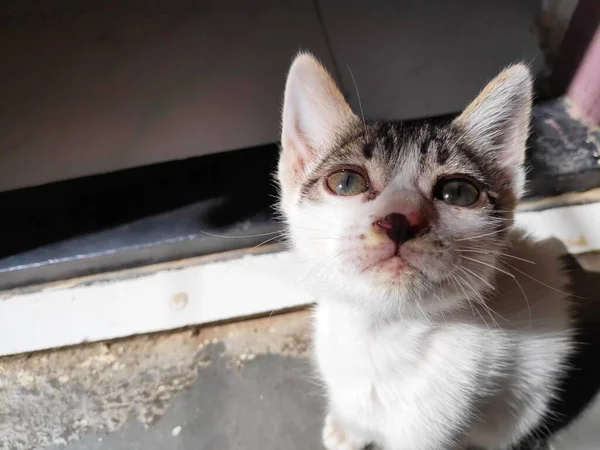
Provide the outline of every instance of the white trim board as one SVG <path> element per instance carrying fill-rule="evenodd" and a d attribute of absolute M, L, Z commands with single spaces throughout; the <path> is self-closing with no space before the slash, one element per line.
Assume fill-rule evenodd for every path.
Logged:
<path fill-rule="evenodd" d="M 216 261 L 214 257 L 199 258 L 130 271 L 51 284 L 30 292 L 0 294 L 0 355 L 14 354 L 160 331 L 265 313 L 310 304 L 315 300 L 302 287 L 302 277 L 290 252 L 247 255 L 236 259 Z M 571 252 L 576 254 L 600 249 L 600 203 L 589 204 L 517 213 L 517 223 L 537 237 L 542 238 L 554 236 L 562 240 Z"/>
<path fill-rule="evenodd" d="M 539 211 L 516 212 L 516 222 L 519 227 L 529 232 L 538 239 L 543 239 L 555 237 L 561 240 L 572 254 L 577 254 L 600 250 L 600 202 L 571 206 L 567 206 Z"/>

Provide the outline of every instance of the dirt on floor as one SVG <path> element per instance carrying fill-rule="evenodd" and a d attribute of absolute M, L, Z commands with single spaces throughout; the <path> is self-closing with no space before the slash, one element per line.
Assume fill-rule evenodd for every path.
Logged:
<path fill-rule="evenodd" d="M 210 366 L 213 362 L 214 349 L 219 349 L 219 358 L 226 358 L 227 365 L 231 370 L 243 372 L 244 364 L 255 359 L 257 355 L 272 354 L 308 358 L 309 351 L 308 310 L 224 325 L 146 336 L 139 336 L 108 343 L 99 343 L 33 354 L 3 358 L 0 362 L 0 449 L 43 448 L 50 445 L 65 444 L 92 430 L 112 433 L 134 418 L 148 428 L 164 413 L 173 398 L 194 383 L 199 369 Z"/>

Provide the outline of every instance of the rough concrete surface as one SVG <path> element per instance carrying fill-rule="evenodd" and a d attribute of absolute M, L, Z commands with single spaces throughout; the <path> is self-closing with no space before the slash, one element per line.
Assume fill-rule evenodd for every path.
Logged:
<path fill-rule="evenodd" d="M 0 367 L 0 449 L 60 448 L 85 449 L 274 449 L 302 450 L 319 447 L 319 430 L 322 414 L 322 403 L 309 360 L 308 311 L 301 311 L 284 315 L 191 331 L 136 337 L 112 343 L 96 344 L 31 355 L 4 358 Z"/>
<path fill-rule="evenodd" d="M 299 311 L 281 315 L 229 324 L 126 339 L 0 359 L 0 449 L 135 450 L 321 450 L 320 431 L 323 414 L 323 398 L 310 364 L 309 311 Z M 584 418 L 560 437 L 553 450 L 597 450 L 600 446 L 600 404 L 596 404 Z M 587 271 L 600 272 L 600 252 L 577 257 L 581 265 Z M 581 286 L 593 290 L 596 286 Z"/>

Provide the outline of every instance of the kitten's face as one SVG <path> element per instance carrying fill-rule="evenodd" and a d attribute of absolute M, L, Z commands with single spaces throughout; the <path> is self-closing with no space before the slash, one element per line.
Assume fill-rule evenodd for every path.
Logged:
<path fill-rule="evenodd" d="M 302 55 L 294 62 L 288 80 L 283 122 L 282 153 L 278 172 L 282 194 L 281 203 L 292 241 L 312 279 L 334 296 L 381 313 L 416 314 L 468 306 L 464 298 L 481 298 L 492 276 L 507 228 L 511 225 L 523 178 L 521 167 L 529 116 L 530 79 L 526 69 L 517 66 L 500 76 L 483 95 L 454 122 L 409 124 L 382 122 L 363 124 L 351 111 L 324 70 L 310 56 Z"/>

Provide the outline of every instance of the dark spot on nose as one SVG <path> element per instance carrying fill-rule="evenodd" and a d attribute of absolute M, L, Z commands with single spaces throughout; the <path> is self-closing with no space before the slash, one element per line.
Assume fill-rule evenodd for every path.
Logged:
<path fill-rule="evenodd" d="M 408 219 L 403 214 L 397 213 L 392 213 L 377 222 L 377 225 L 381 228 L 386 231 L 387 236 L 393 241 L 399 244 L 403 243 L 413 238 L 416 233 L 411 229 L 411 225 Z"/>

